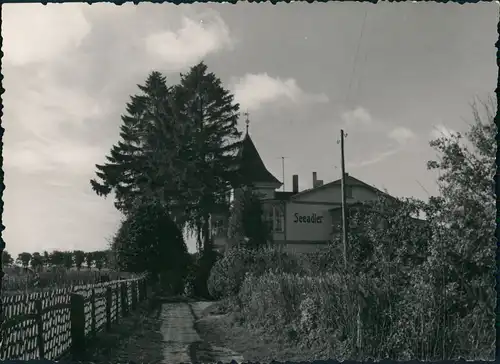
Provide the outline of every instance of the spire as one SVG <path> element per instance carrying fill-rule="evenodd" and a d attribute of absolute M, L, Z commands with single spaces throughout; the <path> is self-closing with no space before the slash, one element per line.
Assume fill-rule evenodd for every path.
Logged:
<path fill-rule="evenodd" d="M 282 183 L 277 179 L 267 170 L 248 132 L 248 126 L 249 122 L 247 118 L 246 125 L 247 123 L 247 133 L 244 138 L 238 154 L 239 162 L 239 169 L 242 177 L 245 183 L 276 183 L 279 187 Z M 248 117 L 248 112 L 244 114 Z"/>

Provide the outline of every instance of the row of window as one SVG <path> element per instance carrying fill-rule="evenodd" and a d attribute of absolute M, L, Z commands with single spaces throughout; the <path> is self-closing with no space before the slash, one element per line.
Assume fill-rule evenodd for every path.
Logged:
<path fill-rule="evenodd" d="M 268 211 L 266 218 L 266 221 L 269 223 L 271 228 L 273 232 L 283 232 L 284 230 L 284 216 L 283 212 L 281 208 L 277 206 L 271 206 Z"/>

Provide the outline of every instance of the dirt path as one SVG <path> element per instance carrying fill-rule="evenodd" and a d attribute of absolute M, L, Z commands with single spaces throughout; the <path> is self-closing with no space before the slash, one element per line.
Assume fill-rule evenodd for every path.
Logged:
<path fill-rule="evenodd" d="M 184 303 L 163 303 L 160 318 L 162 322 L 161 331 L 163 338 L 164 345 L 163 354 L 165 363 L 188 363 L 192 361 L 190 357 L 189 346 L 196 342 L 201 342 L 201 339 L 194 328 L 194 319 L 188 304 Z"/>
<path fill-rule="evenodd" d="M 197 313 L 209 304 L 196 302 L 192 303 L 177 302 L 175 303 L 163 303 L 160 315 L 160 319 L 162 323 L 160 332 L 163 336 L 163 363 L 179 363 L 202 362 L 230 362 L 235 359 L 238 362 L 243 362 L 243 357 L 228 349 L 214 346 L 210 343 L 202 341 L 195 328 L 196 311 Z"/>

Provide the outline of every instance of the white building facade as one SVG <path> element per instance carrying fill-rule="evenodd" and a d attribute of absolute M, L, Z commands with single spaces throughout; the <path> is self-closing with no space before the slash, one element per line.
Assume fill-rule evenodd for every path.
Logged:
<path fill-rule="evenodd" d="M 299 192 L 298 176 L 294 174 L 292 191 L 285 192 L 277 191 L 283 184 L 268 171 L 258 153 L 253 142 L 247 132 L 243 144 L 239 155 L 243 172 L 247 185 L 251 185 L 254 191 L 258 192 L 262 199 L 265 218 L 272 227 L 273 240 L 272 244 L 286 251 L 303 252 L 311 252 L 325 247 L 331 240 L 334 234 L 340 234 L 341 200 L 341 179 L 325 184 L 317 178 L 317 174 L 313 171 L 312 176 L 313 188 Z M 356 205 L 360 203 L 376 200 L 380 194 L 387 195 L 383 192 L 353 177 L 346 174 L 346 193 L 348 205 Z M 235 244 L 228 239 L 228 225 L 229 217 L 226 212 L 212 215 L 212 232 L 215 246 L 223 252 Z M 232 191 L 233 198 L 239 198 L 241 194 L 241 189 Z"/>

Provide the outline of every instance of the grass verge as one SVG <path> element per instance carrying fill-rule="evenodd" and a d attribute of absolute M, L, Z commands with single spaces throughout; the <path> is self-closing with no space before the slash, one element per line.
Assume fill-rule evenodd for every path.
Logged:
<path fill-rule="evenodd" d="M 307 361 L 323 359 L 327 359 L 327 355 L 322 355 L 316 351 L 303 347 L 299 347 L 295 344 L 282 338 L 269 334 L 264 331 L 255 330 L 248 327 L 242 323 L 237 313 L 224 313 L 220 303 L 215 303 L 196 315 L 195 328 L 199 334 L 202 340 L 215 346 L 225 347 L 239 353 L 244 357 L 246 362 L 271 362 L 272 360 L 283 361 Z"/>
<path fill-rule="evenodd" d="M 140 307 L 127 318 L 122 318 L 120 322 L 112 328 L 111 332 L 105 332 L 100 335 L 94 340 L 88 352 L 86 361 L 95 362 L 128 362 L 132 361 L 138 363 L 161 363 L 163 360 L 163 337 L 160 331 L 161 323 L 159 316 L 159 310 L 153 310 L 149 307 L 145 305 Z"/>

